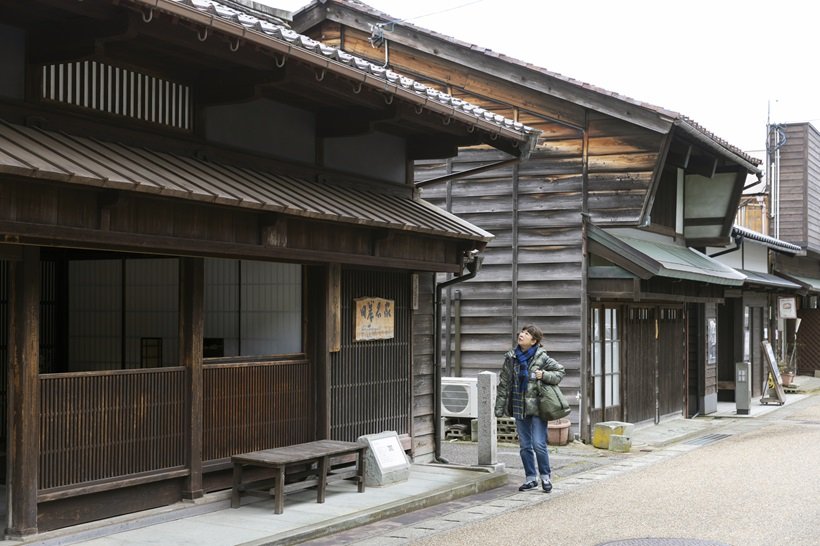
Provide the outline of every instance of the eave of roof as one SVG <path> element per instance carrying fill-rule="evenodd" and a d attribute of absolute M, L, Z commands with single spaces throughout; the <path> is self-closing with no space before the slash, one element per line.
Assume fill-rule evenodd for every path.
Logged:
<path fill-rule="evenodd" d="M 337 48 L 326 45 L 294 31 L 274 19 L 268 20 L 259 18 L 251 13 L 211 0 L 127 0 L 131 3 L 150 11 L 158 10 L 261 47 L 268 48 L 280 54 L 293 57 L 301 61 L 380 90 L 387 95 L 393 96 L 449 118 L 453 118 L 497 137 L 502 137 L 516 142 L 522 158 L 527 158 L 535 147 L 540 131 L 444 93 Z"/>
<path fill-rule="evenodd" d="M 810 293 L 820 294 L 820 278 L 806 276 L 804 275 L 797 275 L 784 273 L 778 271 L 778 274 L 786 278 L 787 279 L 799 284 L 803 291 Z"/>
<path fill-rule="evenodd" d="M 597 226 L 591 225 L 587 229 L 590 241 L 596 243 L 608 251 L 607 259 L 642 278 L 649 278 L 655 276 L 730 286 L 742 286 L 746 277 L 743 274 L 693 249 L 670 243 L 639 239 L 621 234 L 613 234 Z"/>
<path fill-rule="evenodd" d="M 737 270 L 746 276 L 746 280 L 744 281 L 744 285 L 759 285 L 771 288 L 790 290 L 797 290 L 801 289 L 801 285 L 779 276 L 771 274 L 740 269 L 741 270 Z"/>
<path fill-rule="evenodd" d="M 282 214 L 288 216 L 416 233 L 430 236 L 487 243 L 493 235 L 427 202 L 412 196 L 410 190 L 404 193 L 371 191 L 301 178 L 206 161 L 180 155 L 10 124 L 0 120 L 0 173 L 93 187 L 114 189 Z"/>
<path fill-rule="evenodd" d="M 389 15 L 357 0 L 315 0 L 293 13 L 293 20 L 298 19 L 299 14 L 314 9 L 324 9 L 329 18 L 333 18 L 333 13 L 329 6 L 334 5 L 359 12 L 392 24 L 396 28 L 406 27 L 414 34 L 423 34 L 432 39 L 448 43 L 468 52 L 473 52 L 509 65 L 532 71 L 555 82 L 547 86 L 550 93 L 566 100 L 574 100 L 561 94 L 560 84 L 564 84 L 575 90 L 583 99 L 579 102 L 577 97 L 574 101 L 582 105 L 637 124 L 659 132 L 669 132 L 673 126 L 681 126 L 684 130 L 700 137 L 715 151 L 742 165 L 751 173 L 759 173 L 757 166 L 763 161 L 749 155 L 680 113 L 670 110 L 586 83 L 468 42 L 408 23 L 399 21 Z M 635 108 L 652 115 L 656 118 L 654 122 L 646 119 L 637 119 Z M 532 86 L 537 84 L 538 79 L 530 77 L 521 85 Z M 621 104 L 618 108 L 607 107 L 601 99 Z"/>

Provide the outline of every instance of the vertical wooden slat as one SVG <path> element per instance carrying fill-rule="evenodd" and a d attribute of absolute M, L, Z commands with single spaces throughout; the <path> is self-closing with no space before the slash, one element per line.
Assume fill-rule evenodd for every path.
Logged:
<path fill-rule="evenodd" d="M 187 448 L 188 454 L 187 461 L 190 471 L 183 493 L 186 498 L 198 498 L 204 495 L 202 479 L 203 405 L 203 343 L 204 321 L 204 260 L 200 258 L 181 258 L 179 269 L 179 361 L 186 368 L 187 386 L 187 406 L 186 410 Z"/>
<path fill-rule="evenodd" d="M 393 430 L 400 434 L 410 433 L 411 423 L 411 386 L 410 277 L 404 273 L 396 273 L 349 270 L 342 272 L 342 350 L 331 355 L 333 375 L 331 382 L 332 410 L 331 439 L 354 441 L 361 435 Z M 362 342 L 353 342 L 354 316 L 353 299 L 365 296 L 375 296 L 395 300 L 395 335 L 393 339 Z"/>
<path fill-rule="evenodd" d="M 145 472 L 182 467 L 185 463 L 183 406 L 185 373 L 184 367 L 158 369 L 44 374 L 40 376 L 41 391 L 40 414 L 42 445 L 39 486 L 40 490 L 69 486 Z"/>
<path fill-rule="evenodd" d="M 9 426 L 10 434 L 8 446 L 10 475 L 8 482 L 11 491 L 7 535 L 18 537 L 37 534 L 37 504 L 36 489 L 39 467 L 39 386 L 38 382 L 39 350 L 40 258 L 39 247 L 23 247 L 22 260 L 11 263 L 10 317 L 9 356 L 10 381 Z"/>
<path fill-rule="evenodd" d="M 221 459 L 240 453 L 315 440 L 312 424 L 314 420 L 313 394 L 309 362 L 303 359 L 245 363 L 209 364 L 204 366 L 203 380 L 204 384 L 203 457 L 205 461 Z"/>

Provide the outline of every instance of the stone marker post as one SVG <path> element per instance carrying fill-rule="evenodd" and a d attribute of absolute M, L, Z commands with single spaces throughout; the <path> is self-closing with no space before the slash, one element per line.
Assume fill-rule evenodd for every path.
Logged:
<path fill-rule="evenodd" d="M 497 388 L 497 373 L 484 371 L 478 374 L 478 450 L 478 465 L 497 466 L 497 423 L 494 412 Z"/>

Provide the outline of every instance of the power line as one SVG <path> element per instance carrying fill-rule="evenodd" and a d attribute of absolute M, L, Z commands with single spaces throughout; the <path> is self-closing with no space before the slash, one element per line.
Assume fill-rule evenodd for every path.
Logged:
<path fill-rule="evenodd" d="M 474 0 L 455 6 L 428 13 L 423 15 L 401 19 L 397 19 L 374 25 L 371 25 L 371 33 L 370 42 L 373 47 L 377 48 L 381 46 L 385 40 L 384 35 L 384 31 L 392 32 L 396 24 L 404 23 L 452 11 L 482 2 L 485 0 Z"/>

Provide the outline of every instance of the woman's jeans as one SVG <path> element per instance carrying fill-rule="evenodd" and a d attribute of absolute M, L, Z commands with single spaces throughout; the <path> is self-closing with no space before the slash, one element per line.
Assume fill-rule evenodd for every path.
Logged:
<path fill-rule="evenodd" d="M 520 447 L 520 454 L 526 476 L 526 481 L 535 481 L 539 473 L 542 478 L 548 478 L 551 474 L 547 445 L 547 431 L 546 423 L 537 416 L 528 416 L 522 419 L 515 419 Z M 537 460 L 538 474 L 535 466 Z"/>

